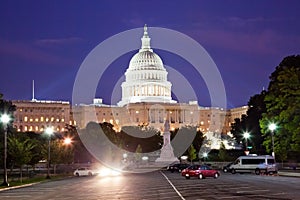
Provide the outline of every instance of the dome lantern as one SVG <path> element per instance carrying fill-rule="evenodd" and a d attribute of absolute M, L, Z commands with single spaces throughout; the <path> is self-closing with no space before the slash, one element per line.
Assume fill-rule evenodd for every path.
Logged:
<path fill-rule="evenodd" d="M 147 29 L 147 25 L 145 23 L 144 28 L 144 34 L 142 38 L 141 37 L 142 42 L 142 45 L 140 50 L 138 51 L 140 52 L 145 51 L 149 51 L 153 52 L 152 48 L 151 50 L 150 41 L 151 39 L 148 35 Z"/>

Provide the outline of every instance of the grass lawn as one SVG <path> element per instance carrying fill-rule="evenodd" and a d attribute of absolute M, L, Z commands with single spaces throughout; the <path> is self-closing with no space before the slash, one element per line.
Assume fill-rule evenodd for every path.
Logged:
<path fill-rule="evenodd" d="M 61 179 L 63 178 L 70 177 L 70 174 L 63 174 L 51 175 L 51 179 L 46 179 L 46 175 L 42 174 L 44 175 L 34 175 L 36 176 L 32 177 L 33 178 L 23 177 L 22 183 L 18 178 L 15 178 L 12 180 L 9 179 L 8 181 L 9 183 L 9 187 L 13 187 L 18 186 L 29 184 L 35 183 L 48 181 Z M 0 186 L 0 189 L 7 188 L 6 186 Z"/>

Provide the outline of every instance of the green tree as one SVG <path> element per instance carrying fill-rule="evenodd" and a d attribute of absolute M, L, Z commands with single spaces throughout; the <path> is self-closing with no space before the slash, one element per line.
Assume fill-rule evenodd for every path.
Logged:
<path fill-rule="evenodd" d="M 197 155 L 196 150 L 193 145 L 193 144 L 189 147 L 188 152 L 189 158 L 191 162 L 191 165 L 196 158 L 197 160 Z"/>
<path fill-rule="evenodd" d="M 19 167 L 20 167 L 20 180 L 22 183 L 22 177 L 23 165 L 25 164 L 29 164 L 29 163 L 34 155 L 35 156 L 32 152 L 32 150 L 35 146 L 35 144 L 28 138 L 22 141 L 21 139 L 14 136 L 10 136 L 9 138 L 8 136 L 8 153 L 9 153 L 14 164 L 15 165 Z"/>
<path fill-rule="evenodd" d="M 266 112 L 261 119 L 260 124 L 263 133 L 266 138 L 264 142 L 268 152 L 272 152 L 272 136 L 268 127 L 271 122 L 276 123 L 278 127 L 274 133 L 274 149 L 275 153 L 281 160 L 285 160 L 287 157 L 289 152 L 295 152 L 300 153 L 300 54 L 295 56 L 289 56 L 283 59 L 281 63 L 277 66 L 275 71 L 271 75 L 267 93 L 265 97 L 266 108 Z"/>
<path fill-rule="evenodd" d="M 264 138 L 260 128 L 260 124 L 259 122 L 262 118 L 263 113 L 267 112 L 266 111 L 266 106 L 264 100 L 264 99 L 266 95 L 266 91 L 264 90 L 259 94 L 257 94 L 251 97 L 248 103 L 249 108 L 247 112 L 246 125 L 247 123 L 247 129 L 250 133 L 251 137 L 248 140 L 249 145 L 247 146 L 252 146 L 251 152 L 254 153 L 260 154 L 264 154 L 266 153 L 266 149 L 263 145 Z"/>
<path fill-rule="evenodd" d="M 189 153 L 188 151 L 190 146 L 181 145 L 183 144 L 181 143 L 188 144 L 192 144 L 196 152 L 196 153 L 200 151 L 201 148 L 202 150 L 202 145 L 205 137 L 204 137 L 203 133 L 199 130 L 198 130 L 196 126 L 182 126 L 184 127 L 180 127 L 180 129 L 175 129 L 174 131 L 170 131 L 171 135 L 172 146 L 177 148 L 174 148 L 174 154 L 177 158 L 178 157 L 182 156 L 182 152 L 184 152 L 183 155 L 189 155 Z"/>
<path fill-rule="evenodd" d="M 219 151 L 218 156 L 221 162 L 222 160 L 223 162 L 226 161 L 230 160 L 230 158 L 225 147 L 224 143 L 222 142 L 221 142 Z"/>
<path fill-rule="evenodd" d="M 54 169 L 54 173 L 56 173 L 56 166 L 59 164 L 69 164 L 73 162 L 73 148 L 70 146 L 65 145 L 63 139 L 56 139 L 51 141 L 50 154 L 51 155 L 50 159 L 50 163 L 53 165 Z M 48 149 L 48 146 L 44 146 L 47 147 Z"/>
<path fill-rule="evenodd" d="M 196 149 L 196 153 L 199 152 L 202 146 L 204 139 L 204 134 L 199 130 L 197 130 L 195 137 L 192 144 L 193 144 L 194 148 Z"/>
<path fill-rule="evenodd" d="M 18 137 L 26 137 L 30 138 L 31 142 L 34 144 L 34 148 L 31 150 L 33 155 L 34 155 L 31 159 L 29 163 L 28 164 L 32 166 L 34 170 L 36 164 L 40 161 L 44 159 L 46 159 L 45 158 L 41 152 L 41 149 L 43 149 L 43 145 L 46 142 L 42 136 L 41 138 L 41 135 L 34 132 L 16 132 L 18 133 L 13 133 L 18 135 Z"/>
<path fill-rule="evenodd" d="M 128 151 L 134 152 L 136 150 L 135 148 L 139 143 L 144 153 L 148 152 L 152 152 L 160 149 L 162 144 L 162 137 L 159 131 L 151 127 L 145 126 L 123 126 L 121 132 L 115 134 L 119 137 L 118 141 L 118 145 L 119 147 Z"/>
<path fill-rule="evenodd" d="M 259 122 L 262 118 L 262 114 L 266 112 L 266 106 L 264 101 L 266 93 L 265 89 L 259 94 L 257 94 L 251 97 L 248 103 L 248 107 L 247 114 L 243 115 L 241 119 L 236 119 L 231 128 L 231 132 L 234 136 L 239 144 L 241 142 L 245 145 L 245 140 L 243 136 L 244 132 L 248 131 L 249 132 L 251 136 L 248 140 L 248 146 L 252 146 L 251 152 L 254 153 L 261 154 L 265 154 L 266 150 L 264 146 L 263 145 L 264 138 L 261 131 Z"/>
<path fill-rule="evenodd" d="M 241 119 L 237 118 L 234 119 L 234 123 L 231 126 L 231 132 L 236 140 L 239 144 L 243 142 L 244 142 L 243 135 L 243 134 L 247 129 L 246 121 L 247 115 L 243 115 L 242 114 Z"/>
<path fill-rule="evenodd" d="M 72 144 L 71 144 L 73 148 L 74 160 L 75 163 L 86 163 L 94 160 L 96 159 L 92 156 L 83 143 L 75 126 L 70 125 L 66 125 L 66 131 L 64 135 L 68 137 L 72 138 Z M 97 139 L 96 142 L 98 141 Z"/>
<path fill-rule="evenodd" d="M 207 160 L 207 158 L 212 149 L 211 148 L 211 143 L 212 141 L 208 139 L 207 138 L 205 135 L 204 137 L 201 148 L 200 149 L 198 153 L 198 157 L 203 161 Z"/>
<path fill-rule="evenodd" d="M 142 149 L 141 145 L 139 144 L 138 143 L 135 153 L 135 157 L 136 161 L 140 161 L 142 152 L 143 152 Z"/>

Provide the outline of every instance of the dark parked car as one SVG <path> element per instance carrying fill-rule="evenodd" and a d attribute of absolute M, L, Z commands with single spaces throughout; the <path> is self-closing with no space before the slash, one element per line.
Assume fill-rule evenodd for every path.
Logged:
<path fill-rule="evenodd" d="M 220 175 L 219 171 L 215 170 L 210 167 L 206 165 L 193 165 L 185 169 L 181 172 L 181 175 L 185 177 L 186 179 L 190 179 L 190 177 L 199 177 L 197 178 L 201 179 L 208 177 L 211 177 L 218 178 Z"/>
<path fill-rule="evenodd" d="M 177 171 L 175 172 L 180 172 L 184 169 L 185 169 L 191 165 L 184 163 L 175 163 L 177 164 L 169 165 L 167 168 L 167 170 L 172 172 Z"/>
<path fill-rule="evenodd" d="M 222 169 L 224 173 L 231 172 L 230 166 L 234 163 L 232 162 L 230 163 L 225 166 L 224 165 Z"/>

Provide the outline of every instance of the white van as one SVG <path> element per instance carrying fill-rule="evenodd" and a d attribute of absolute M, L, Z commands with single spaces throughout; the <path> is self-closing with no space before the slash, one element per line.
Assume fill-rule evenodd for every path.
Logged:
<path fill-rule="evenodd" d="M 273 173 L 277 173 L 278 170 L 276 164 L 274 157 L 269 155 L 263 155 L 259 156 L 255 155 L 250 155 L 246 156 L 241 156 L 238 158 L 236 160 L 229 168 L 233 175 L 237 172 L 241 173 L 246 172 L 254 172 L 258 175 L 262 173 L 270 174 Z"/>

